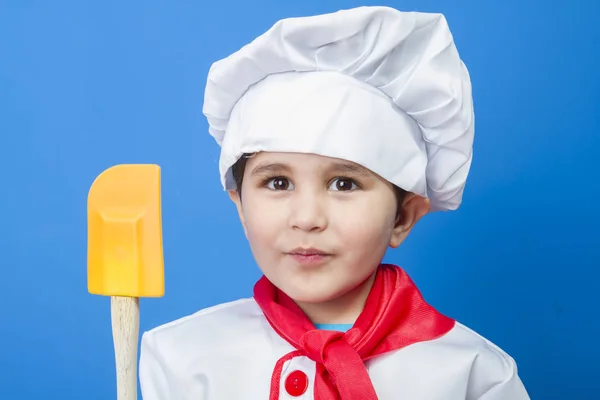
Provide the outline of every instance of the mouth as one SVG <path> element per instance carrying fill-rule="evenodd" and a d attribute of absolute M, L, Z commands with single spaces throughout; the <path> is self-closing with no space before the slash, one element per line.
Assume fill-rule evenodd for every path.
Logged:
<path fill-rule="evenodd" d="M 319 249 L 315 248 L 297 248 L 287 253 L 293 255 L 301 255 L 305 256 L 316 255 L 331 255 L 331 254 Z"/>
<path fill-rule="evenodd" d="M 296 261 L 301 264 L 306 265 L 310 265 L 319 264 L 332 257 L 332 254 L 322 250 L 315 248 L 297 248 L 287 253 L 290 256 Z"/>

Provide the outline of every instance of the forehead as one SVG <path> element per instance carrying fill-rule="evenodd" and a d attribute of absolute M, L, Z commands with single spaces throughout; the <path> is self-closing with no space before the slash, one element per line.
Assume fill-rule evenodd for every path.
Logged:
<path fill-rule="evenodd" d="M 246 170 L 251 173 L 267 169 L 285 169 L 291 171 L 295 171 L 299 173 L 303 171 L 311 172 L 316 169 L 321 171 L 328 170 L 344 171 L 364 175 L 377 175 L 362 165 L 347 160 L 308 153 L 278 152 L 259 152 L 248 159 Z"/>

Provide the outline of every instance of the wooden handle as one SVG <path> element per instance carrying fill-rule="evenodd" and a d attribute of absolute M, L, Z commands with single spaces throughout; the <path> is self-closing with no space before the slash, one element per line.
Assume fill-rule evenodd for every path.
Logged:
<path fill-rule="evenodd" d="M 115 296 L 111 298 L 111 314 L 113 338 L 115 354 L 117 382 L 117 400 L 137 400 L 137 367 L 139 324 L 139 298 L 119 297 Z"/>

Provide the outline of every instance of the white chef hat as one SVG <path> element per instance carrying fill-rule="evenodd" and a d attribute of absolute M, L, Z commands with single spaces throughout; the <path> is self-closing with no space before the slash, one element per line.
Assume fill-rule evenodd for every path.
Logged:
<path fill-rule="evenodd" d="M 474 116 L 469 74 L 458 53 L 444 15 L 431 13 L 403 12 L 387 7 L 360 7 L 329 14 L 281 20 L 261 36 L 231 55 L 213 64 L 208 74 L 203 111 L 209 121 L 209 132 L 221 147 L 220 164 L 221 181 L 226 190 L 235 189 L 231 168 L 243 154 L 262 151 L 312 153 L 351 161 L 364 166 L 401 188 L 430 199 L 432 211 L 457 209 L 460 204 L 467 176 L 471 165 L 474 134 Z"/>

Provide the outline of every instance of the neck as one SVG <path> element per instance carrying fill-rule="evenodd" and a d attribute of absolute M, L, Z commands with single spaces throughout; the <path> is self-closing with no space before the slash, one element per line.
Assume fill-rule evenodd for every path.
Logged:
<path fill-rule="evenodd" d="M 315 303 L 299 302 L 295 302 L 299 307 L 314 324 L 353 324 L 361 313 L 364 307 L 374 281 L 376 273 L 374 273 L 352 290 L 338 297 L 322 302 Z"/>

